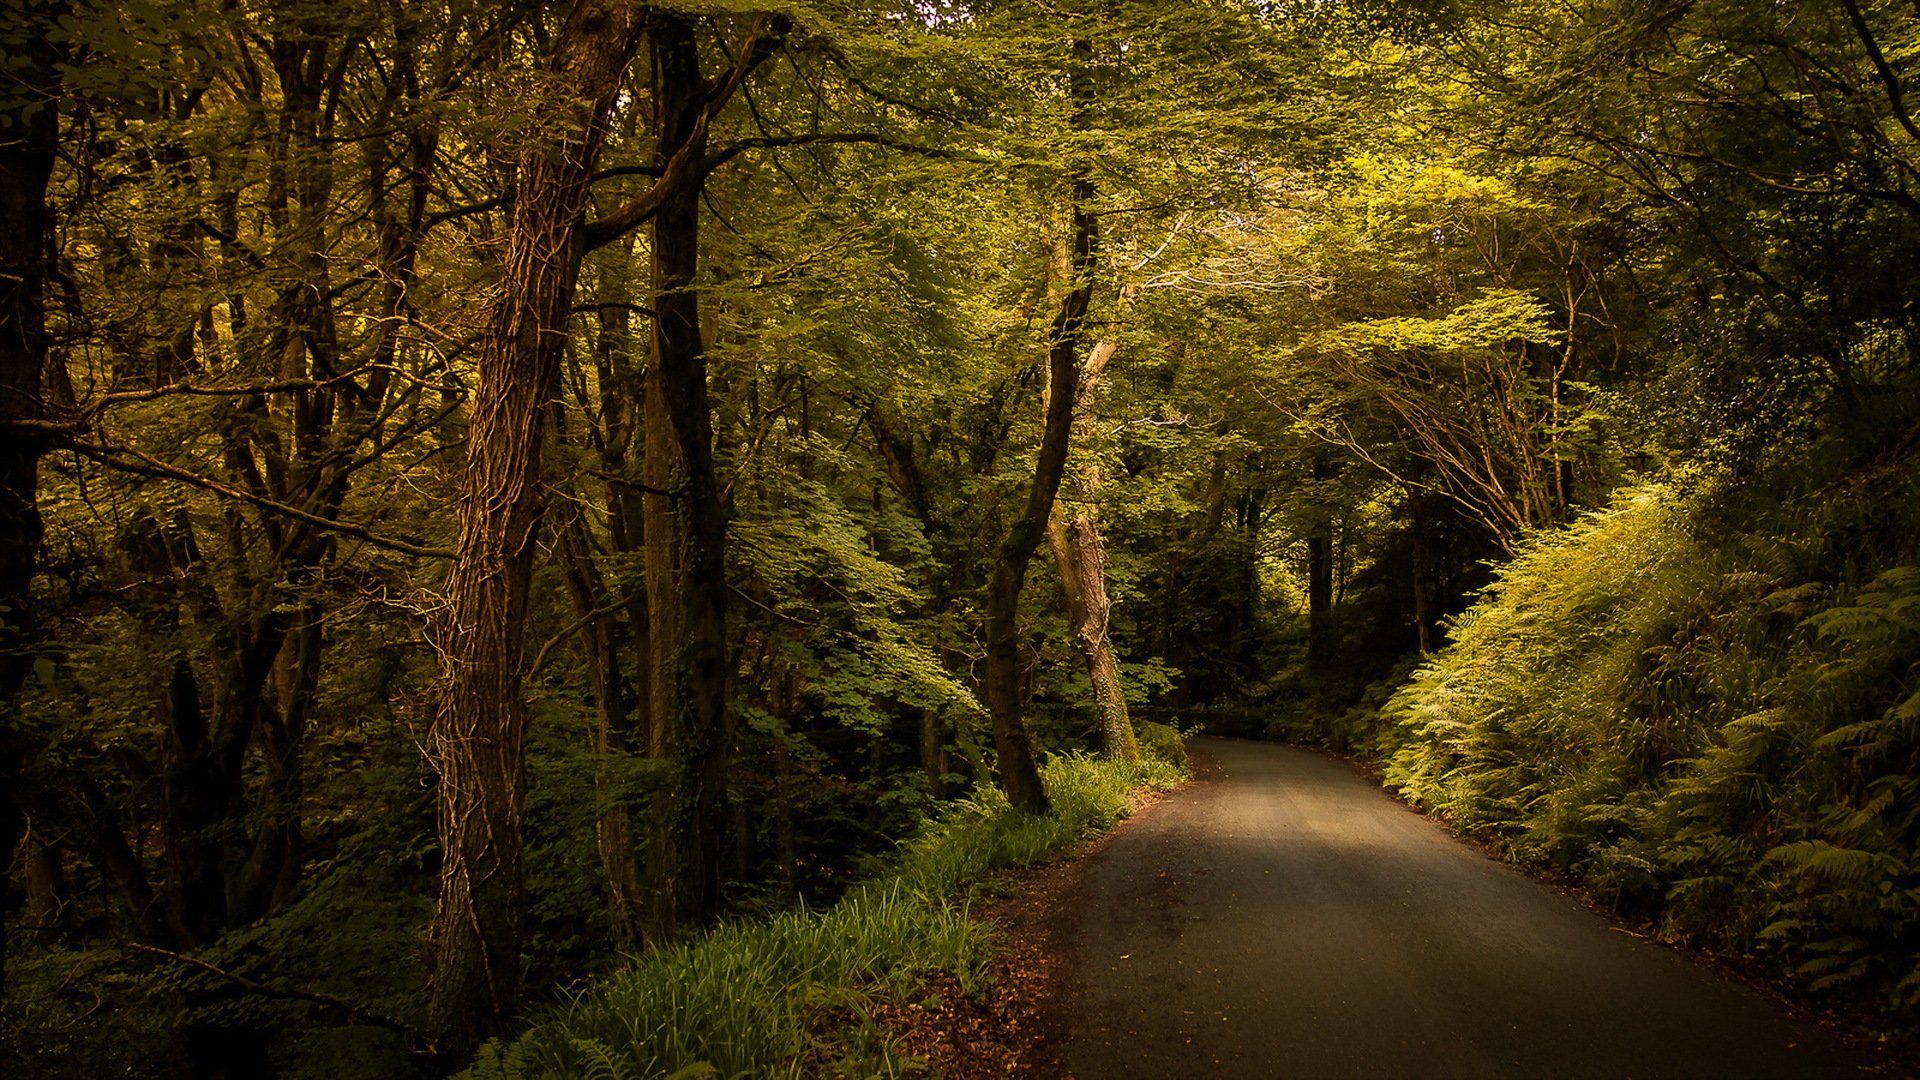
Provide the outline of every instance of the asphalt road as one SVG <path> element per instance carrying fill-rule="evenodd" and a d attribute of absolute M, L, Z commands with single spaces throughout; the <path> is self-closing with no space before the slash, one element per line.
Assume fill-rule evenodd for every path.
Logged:
<path fill-rule="evenodd" d="M 1753 991 L 1615 927 L 1582 905 L 1452 839 L 1441 827 L 1398 804 L 1343 763 L 1309 751 L 1257 743 L 1196 738 L 1189 748 L 1212 765 L 1204 778 L 1133 821 L 1089 864 L 1078 925 L 1070 937 L 1075 963 L 1062 1061 L 1081 1080 L 1133 1077 L 1250 1077 L 1805 1078 L 1867 1075 L 1867 1062 L 1827 1035 L 1795 1020 Z"/>

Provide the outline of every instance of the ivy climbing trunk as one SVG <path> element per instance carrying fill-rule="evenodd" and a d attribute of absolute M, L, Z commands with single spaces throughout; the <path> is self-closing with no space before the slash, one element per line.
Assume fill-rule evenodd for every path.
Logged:
<path fill-rule="evenodd" d="M 1098 460 L 1090 454 L 1083 455 L 1074 471 L 1075 500 L 1060 507 L 1049 524 L 1048 535 L 1059 574 L 1067 614 L 1088 671 L 1094 695 L 1102 743 L 1109 757 L 1130 762 L 1139 760 L 1139 748 L 1119 676 L 1110 637 L 1111 601 L 1106 587 L 1104 546 L 1098 527 L 1096 496 L 1103 482 Z M 1095 345 L 1081 374 L 1074 428 L 1080 433 L 1083 446 L 1091 447 L 1098 434 L 1098 394 L 1105 370 L 1118 349 L 1118 342 L 1109 338 Z M 1123 290 L 1121 303 L 1124 311 L 1131 295 Z"/>
<path fill-rule="evenodd" d="M 640 10 L 633 4 L 578 0 L 561 26 L 546 65 L 553 89 L 572 105 L 564 124 L 529 147 L 519 160 L 512 227 L 499 289 L 478 348 L 478 374 L 459 500 L 456 558 L 447 581 L 445 606 L 434 630 L 440 668 L 431 750 L 439 776 L 438 819 L 443 861 L 438 906 L 429 931 L 434 955 L 429 1024 L 447 1057 L 463 1061 L 484 1037 L 501 1030 L 518 1005 L 520 948 L 527 903 L 521 830 L 526 781 L 522 676 L 527 593 L 543 504 L 540 483 L 544 420 L 556 394 L 570 308 L 585 244 L 584 219 L 591 175 L 638 36 Z"/>

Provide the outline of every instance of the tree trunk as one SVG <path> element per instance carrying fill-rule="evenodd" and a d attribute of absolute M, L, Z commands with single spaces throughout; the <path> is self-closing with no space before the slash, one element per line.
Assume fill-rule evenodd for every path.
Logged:
<path fill-rule="evenodd" d="M 922 527 L 923 534 L 936 548 L 948 538 L 948 530 L 934 511 L 911 439 L 899 429 L 893 406 L 884 398 L 876 399 L 867 410 L 867 424 L 890 485 L 898 492 Z M 918 727 L 919 753 L 929 795 L 942 802 L 955 794 L 954 785 L 945 778 L 953 771 L 947 726 L 938 708 L 921 709 Z M 932 621 L 942 620 L 953 607 L 951 580 L 965 576 L 957 572 L 934 580 L 920 617 Z"/>
<path fill-rule="evenodd" d="M 37 505 L 38 464 L 47 447 L 46 434 L 31 427 L 44 418 L 40 383 L 47 360 L 44 284 L 52 260 L 50 215 L 46 197 L 58 143 L 59 57 L 42 30 L 66 5 L 30 4 L 13 6 L 4 29 L 22 35 L 10 47 L 9 81 L 0 93 L 0 241 L 0 790 L 0 952 L 6 946 L 7 870 L 13 863 L 26 818 L 24 768 L 32 752 L 15 712 L 16 697 L 33 663 L 28 651 L 33 641 L 31 585 L 44 533 Z M 6 990 L 5 959 L 0 958 L 0 998 Z"/>
<path fill-rule="evenodd" d="M 1071 239 L 1064 296 L 1051 326 L 1048 341 L 1046 410 L 1042 438 L 1024 510 L 996 552 L 986 604 L 986 700 L 993 733 L 1000 781 L 1012 805 L 1033 814 L 1049 809 L 1021 708 L 1018 620 L 1019 601 L 1030 560 L 1047 526 L 1062 478 L 1070 443 L 1079 372 L 1078 355 L 1093 286 L 1092 277 L 1097 225 L 1090 208 L 1095 188 L 1083 172 L 1075 177 L 1072 188 Z M 1088 46 L 1076 42 L 1076 60 L 1083 58 Z M 1081 97 L 1080 76 L 1076 75 L 1075 98 Z"/>
<path fill-rule="evenodd" d="M 1074 479 L 1079 501 L 1057 512 L 1047 530 L 1061 581 L 1067 613 L 1089 673 L 1098 714 L 1102 743 L 1109 756 L 1127 762 L 1139 761 L 1139 749 L 1110 641 L 1111 604 L 1106 586 L 1104 546 L 1098 529 L 1095 497 L 1104 480 L 1097 460 L 1090 452 L 1099 430 L 1097 397 L 1104 372 L 1119 347 L 1115 339 L 1098 342 L 1087 360 L 1080 382 L 1074 425 L 1089 452 L 1081 458 Z M 1130 287 L 1121 294 L 1121 314 L 1129 310 L 1134 291 Z"/>
<path fill-rule="evenodd" d="M 1109 634 L 1111 605 L 1106 588 L 1104 572 L 1104 551 L 1091 504 L 1084 504 L 1068 520 L 1054 519 L 1048 532 L 1061 580 L 1067 613 L 1092 684 L 1103 746 L 1110 757 L 1127 762 L 1139 761 L 1139 749 L 1121 685 Z"/>
<path fill-rule="evenodd" d="M 1333 617 L 1334 571 L 1334 553 L 1332 524 L 1318 491 L 1318 484 L 1328 478 L 1330 468 L 1323 457 L 1315 457 L 1311 475 L 1316 484 L 1315 517 L 1307 539 L 1308 567 L 1308 668 L 1322 674 L 1332 659 L 1335 648 Z"/>
<path fill-rule="evenodd" d="M 556 40 L 546 68 L 574 106 L 564 131 L 531 147 L 520 157 L 513 222 L 499 292 L 477 351 L 478 375 L 459 499 L 457 555 L 446 584 L 446 604 L 434 630 L 441 666 L 430 750 L 439 775 L 438 815 L 442 857 L 439 903 L 428 934 L 435 952 L 428 1022 L 446 1055 L 464 1061 L 483 1037 L 501 1030 L 518 1005 L 520 949 L 526 905 L 521 829 L 525 792 L 524 616 L 541 510 L 541 454 L 547 408 L 557 395 L 563 342 L 585 241 L 584 223 L 590 176 L 605 140 L 608 120 L 638 38 L 639 14 L 632 4 L 576 0 Z"/>
<path fill-rule="evenodd" d="M 60 849 L 52 843 L 29 833 L 25 842 L 24 867 L 27 891 L 28 913 L 35 940 L 41 944 L 50 944 L 71 926 L 67 905 L 70 891 Z"/>
<path fill-rule="evenodd" d="M 558 556 L 580 626 L 577 634 L 596 702 L 595 838 L 608 895 L 608 909 L 614 944 L 622 951 L 631 951 L 640 944 L 645 902 L 624 790 L 614 781 L 611 762 L 629 755 L 632 726 L 626 702 L 619 658 L 622 643 L 604 583 L 594 563 L 584 516 L 576 509 L 559 531 Z"/>
<path fill-rule="evenodd" d="M 714 467 L 713 430 L 699 307 L 699 219 L 706 167 L 680 167 L 704 159 L 709 123 L 750 74 L 782 41 L 789 25 L 783 17 L 761 15 L 736 49 L 732 72 L 711 81 L 703 75 L 691 18 L 655 10 L 650 20 L 656 165 L 662 177 L 652 221 L 651 278 L 653 329 L 645 389 L 645 512 L 647 590 L 651 617 L 650 753 L 672 762 L 675 781 L 658 795 L 648 850 L 648 883 L 656 892 L 650 931 L 655 941 L 669 938 L 682 921 L 705 921 L 717 914 L 728 823 L 726 781 L 732 734 L 727 700 L 732 664 L 727 645 L 726 510 Z"/>
<path fill-rule="evenodd" d="M 235 923 L 252 921 L 279 909 L 292 898 L 300 879 L 305 850 L 301 813 L 305 790 L 304 748 L 319 687 L 324 642 L 322 606 L 309 600 L 298 607 L 295 624 L 288 632 L 275 665 L 273 705 L 261 709 L 258 721 L 266 767 L 259 828 L 253 847 L 229 906 Z"/>
<path fill-rule="evenodd" d="M 1419 651 L 1424 655 L 1434 652 L 1434 622 L 1431 593 L 1434 574 L 1429 532 L 1430 518 L 1425 505 L 1425 497 L 1419 489 L 1410 489 L 1408 495 L 1410 520 L 1412 602 Z"/>

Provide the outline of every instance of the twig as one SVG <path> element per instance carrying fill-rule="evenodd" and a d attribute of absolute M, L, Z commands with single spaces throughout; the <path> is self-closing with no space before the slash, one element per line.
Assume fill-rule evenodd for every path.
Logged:
<path fill-rule="evenodd" d="M 355 1003 L 319 992 L 264 983 L 222 968 L 204 960 L 167 949 L 136 942 L 123 942 L 123 948 L 147 953 L 197 968 L 227 980 L 245 991 L 269 997 L 303 1001 L 337 1009 L 354 1019 L 394 1031 L 404 1036 L 412 1043 L 432 1053 L 433 1041 L 427 1034 L 404 1021 Z"/>
<path fill-rule="evenodd" d="M 74 451 L 113 468 L 163 479 L 173 479 L 329 531 L 355 537 L 374 546 L 422 558 L 450 559 L 456 557 L 452 550 L 425 547 L 382 536 L 363 525 L 329 518 L 242 490 L 168 463 L 133 448 L 105 445 L 97 446 L 75 441 L 68 444 Z M 127 461 L 126 456 L 138 461 Z"/>

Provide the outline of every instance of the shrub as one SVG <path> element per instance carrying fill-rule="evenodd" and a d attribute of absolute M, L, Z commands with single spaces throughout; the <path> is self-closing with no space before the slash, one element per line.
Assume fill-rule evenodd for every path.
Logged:
<path fill-rule="evenodd" d="M 1189 764 L 1184 744 L 1184 738 L 1178 730 L 1172 726 L 1153 721 L 1144 721 L 1138 725 L 1137 736 L 1140 749 L 1147 759 L 1159 761 L 1181 770 L 1187 769 Z"/>
<path fill-rule="evenodd" d="M 870 1006 L 878 1000 L 897 1000 L 933 972 L 949 972 L 970 990 L 982 978 L 992 945 L 989 930 L 967 917 L 967 889 L 995 870 L 1041 861 L 1126 816 L 1135 788 L 1171 786 L 1184 771 L 1157 758 L 1132 766 L 1079 755 L 1053 757 L 1042 770 L 1053 808 L 1049 815 L 1023 815 L 990 789 L 952 805 L 916 838 L 903 844 L 895 865 L 824 912 L 795 911 L 764 920 L 731 924 L 679 945 L 649 953 L 541 1016 L 520 1039 L 484 1046 L 469 1078 L 719 1076 L 794 1077 L 826 1073 L 897 1073 L 896 1052 L 870 1019 Z"/>
<path fill-rule="evenodd" d="M 1621 496 L 1610 509 L 1532 543 L 1454 628 L 1451 644 L 1419 669 L 1376 716 L 1374 737 L 1389 787 L 1524 862 L 1570 871 L 1615 904 L 1660 918 L 1666 934 L 1770 958 L 1817 988 L 1848 984 L 1876 988 L 1896 1011 L 1920 1006 L 1920 677 L 1920 470 L 1882 456 L 1879 465 L 1827 473 L 1840 479 L 1795 498 L 1755 495 L 1755 486 L 1650 487 Z"/>

